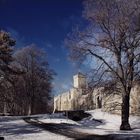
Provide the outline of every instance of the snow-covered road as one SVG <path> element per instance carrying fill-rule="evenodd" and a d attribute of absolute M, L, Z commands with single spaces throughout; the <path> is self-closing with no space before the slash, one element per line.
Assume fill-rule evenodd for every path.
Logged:
<path fill-rule="evenodd" d="M 6 139 L 4 140 L 67 140 L 71 139 L 69 138 L 68 137 L 57 134 L 52 133 L 48 131 L 46 131 L 38 127 L 31 125 L 27 123 L 19 117 L 1 117 L 0 120 L 0 136 L 2 136 Z"/>
<path fill-rule="evenodd" d="M 130 122 L 133 129 L 133 131 L 120 131 L 119 129 L 120 121 L 121 121 L 119 115 L 115 115 L 103 112 L 100 110 L 94 110 L 92 111 L 87 111 L 93 116 L 83 119 L 82 121 L 76 122 L 68 119 L 64 116 L 61 114 L 44 115 L 40 115 L 32 116 L 31 121 L 34 122 L 35 120 L 35 124 L 31 125 L 33 123 L 27 123 L 20 117 L 1 117 L 0 120 L 0 136 L 4 136 L 6 140 L 72 140 L 70 139 L 79 140 L 105 140 L 103 139 L 110 140 L 140 140 L 140 117 L 136 116 L 131 116 L 130 118 Z"/>

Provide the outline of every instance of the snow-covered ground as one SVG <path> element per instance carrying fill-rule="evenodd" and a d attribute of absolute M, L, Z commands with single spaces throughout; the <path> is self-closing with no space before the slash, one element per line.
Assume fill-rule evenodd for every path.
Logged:
<path fill-rule="evenodd" d="M 62 114 L 64 113 L 59 113 L 57 114 L 56 112 L 56 114 L 41 116 L 40 116 L 38 120 L 41 122 L 46 123 L 51 123 L 58 124 L 62 123 L 75 125 L 79 125 L 80 124 L 74 121 L 69 119 Z"/>
<path fill-rule="evenodd" d="M 121 116 L 113 114 L 107 113 L 108 112 L 103 112 L 99 109 L 95 109 L 97 110 L 87 111 L 87 113 L 88 113 L 92 115 L 93 116 L 84 119 L 78 122 L 77 122 L 70 120 L 63 116 L 60 116 L 56 118 L 51 116 L 50 118 L 44 116 L 42 119 L 42 116 L 39 120 L 42 122 L 47 123 L 61 123 L 76 124 L 72 126 L 69 127 L 73 127 L 76 131 L 85 132 L 83 133 L 95 134 L 95 133 L 100 135 L 109 134 L 124 134 L 126 133 L 133 134 L 137 133 L 136 134 L 140 133 L 140 117 L 138 116 L 130 116 L 130 123 L 133 130 L 134 131 L 120 131 L 119 129 L 121 122 Z"/>
<path fill-rule="evenodd" d="M 27 123 L 23 120 L 22 119 L 21 117 L 0 117 L 0 136 L 2 136 L 6 139 L 4 140 L 69 140 L 70 138 L 60 135 L 52 133 L 48 131 L 46 131 L 42 129 L 31 125 Z M 43 116 L 48 116 L 46 115 L 45 115 Z"/>
<path fill-rule="evenodd" d="M 130 116 L 130 123 L 133 130 L 134 131 L 120 131 L 119 129 L 121 122 L 121 116 L 113 114 L 107 113 L 108 112 L 103 112 L 99 109 L 95 109 L 97 110 L 88 111 L 86 112 L 91 114 L 91 117 L 86 118 L 81 121 L 77 122 L 75 122 L 64 117 L 58 119 L 60 120 L 56 122 L 58 123 L 62 123 L 75 124 L 71 126 L 70 126 L 74 131 L 84 133 L 91 135 L 110 135 L 115 134 L 117 138 L 117 139 L 121 139 L 129 137 L 129 139 L 140 140 L 140 117 L 136 116 Z M 44 118 L 46 117 L 39 119 L 41 122 L 48 123 L 52 123 L 53 121 L 53 119 L 51 118 Z M 55 122 L 57 120 L 54 120 L 54 124 Z"/>
<path fill-rule="evenodd" d="M 133 130 L 134 131 L 120 131 L 119 129 L 121 122 L 121 116 L 113 114 L 107 113 L 108 112 L 103 112 L 99 109 L 98 109 L 91 111 L 86 111 L 92 115 L 92 117 L 86 118 L 79 122 L 82 126 L 83 127 L 76 127 L 75 129 L 76 131 L 85 132 L 91 134 L 96 134 L 100 135 L 109 134 L 127 134 L 131 135 L 136 134 L 140 134 L 140 117 L 136 116 L 130 116 L 130 123 Z M 140 135 L 139 136 L 140 138 Z"/>
<path fill-rule="evenodd" d="M 118 115 L 110 114 L 97 109 L 92 111 L 86 111 L 92 115 L 91 117 L 86 118 L 81 121 L 77 122 L 68 119 L 62 114 L 44 115 L 40 115 L 32 116 L 37 118 L 37 120 L 43 123 L 59 124 L 68 124 L 68 127 L 75 132 L 85 133 L 91 135 L 91 134 L 102 135 L 114 134 L 117 135 L 117 138 L 122 137 L 120 138 L 127 137 L 132 137 L 132 139 L 140 138 L 140 117 L 136 116 L 132 116 L 130 117 L 130 121 L 133 131 L 120 131 L 119 128 L 121 121 L 121 117 Z M 1 117 L 0 120 L 0 136 L 2 136 L 6 137 L 6 140 L 67 140 L 71 138 L 65 137 L 66 136 L 56 134 L 31 125 L 23 121 L 21 117 Z M 31 120 L 36 121 L 34 118 Z M 71 125 L 69 125 L 69 124 L 73 124 Z"/>

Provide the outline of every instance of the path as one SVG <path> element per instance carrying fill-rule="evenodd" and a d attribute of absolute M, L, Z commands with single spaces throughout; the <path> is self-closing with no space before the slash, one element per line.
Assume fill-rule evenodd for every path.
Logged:
<path fill-rule="evenodd" d="M 43 123 L 39 121 L 32 119 L 28 119 L 30 118 L 24 120 L 32 125 L 36 126 L 40 128 L 42 128 L 47 131 L 57 134 L 65 136 L 69 138 L 71 138 L 75 140 L 140 140 L 140 139 L 136 134 L 128 137 L 127 135 L 111 134 L 106 135 L 102 135 L 92 134 L 92 135 L 87 133 L 79 132 L 73 129 L 73 125 L 67 124 L 62 124 L 64 123 L 60 124 L 48 123 Z"/>
<path fill-rule="evenodd" d="M 49 131 L 47 131 L 43 129 L 27 123 L 20 117 L 0 117 L 0 137 L 4 137 L 5 139 L 3 140 L 71 140 L 71 139 L 65 136 L 60 135 L 58 134 L 52 133 Z"/>

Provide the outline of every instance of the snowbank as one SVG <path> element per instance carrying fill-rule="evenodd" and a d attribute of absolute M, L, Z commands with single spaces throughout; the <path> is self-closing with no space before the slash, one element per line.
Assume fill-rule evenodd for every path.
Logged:
<path fill-rule="evenodd" d="M 64 113 L 55 113 L 53 114 L 44 116 L 40 116 L 38 119 L 39 121 L 45 123 L 49 123 L 60 124 L 61 123 L 70 124 L 75 125 L 73 124 L 78 125 L 80 125 L 78 123 L 74 121 L 69 119 L 62 114 Z"/>
<path fill-rule="evenodd" d="M 127 134 L 131 135 L 136 134 L 140 134 L 140 117 L 136 116 L 130 116 L 130 123 L 133 130 L 134 131 L 120 131 L 119 129 L 121 122 L 121 116 L 113 114 L 107 113 L 108 112 L 103 112 L 99 109 L 95 109 L 97 110 L 88 111 L 86 111 L 92 115 L 92 117 L 87 118 L 79 122 L 79 125 L 80 123 L 82 127 L 74 127 L 75 131 L 86 132 L 84 133 L 95 134 L 101 135 L 110 134 Z M 140 138 L 140 135 L 139 136 Z"/>

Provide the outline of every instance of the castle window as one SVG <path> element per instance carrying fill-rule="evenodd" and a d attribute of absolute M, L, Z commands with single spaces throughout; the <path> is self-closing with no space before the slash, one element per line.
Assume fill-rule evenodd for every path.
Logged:
<path fill-rule="evenodd" d="M 71 93 L 69 91 L 69 99 L 71 99 Z"/>
<path fill-rule="evenodd" d="M 97 108 L 101 108 L 102 106 L 102 101 L 98 95 L 97 100 Z"/>

